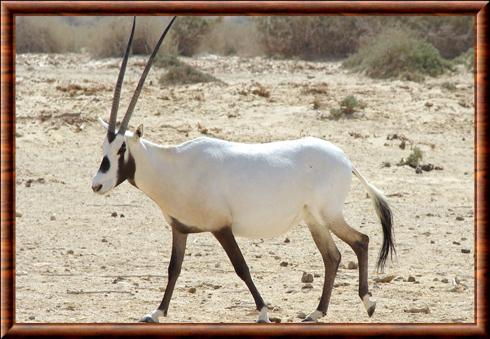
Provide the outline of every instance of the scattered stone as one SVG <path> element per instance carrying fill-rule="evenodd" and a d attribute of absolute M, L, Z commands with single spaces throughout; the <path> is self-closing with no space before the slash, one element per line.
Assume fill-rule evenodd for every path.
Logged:
<path fill-rule="evenodd" d="M 434 165 L 430 163 L 428 163 L 420 165 L 420 168 L 424 171 L 432 171 L 434 169 Z"/>
<path fill-rule="evenodd" d="M 125 215 L 121 213 L 120 216 L 120 218 L 124 218 L 125 216 Z"/>
<path fill-rule="evenodd" d="M 449 282 L 447 278 L 444 278 L 440 280 L 442 281 L 440 282 L 444 283 L 448 283 Z"/>
<path fill-rule="evenodd" d="M 455 245 L 461 245 L 459 242 L 455 241 L 451 242 Z"/>
<path fill-rule="evenodd" d="M 467 254 L 471 252 L 469 249 L 461 249 L 462 254 L 463 253 L 466 253 Z"/>
<path fill-rule="evenodd" d="M 335 288 L 340 287 L 347 286 L 351 285 L 347 282 L 340 282 L 338 283 L 334 283 L 334 285 L 333 285 Z"/>
<path fill-rule="evenodd" d="M 391 167 L 391 163 L 388 161 L 383 161 L 381 167 L 384 168 L 389 168 Z"/>
<path fill-rule="evenodd" d="M 315 278 L 321 277 L 322 276 L 318 273 L 315 273 L 313 274 Z"/>
<path fill-rule="evenodd" d="M 429 108 L 433 106 L 433 103 L 428 101 L 425 103 L 425 106 Z"/>
<path fill-rule="evenodd" d="M 393 275 L 388 275 L 383 277 L 377 278 L 374 279 L 375 282 L 380 283 L 389 283 L 394 279 L 396 278 L 396 275 L 392 274 Z"/>
<path fill-rule="evenodd" d="M 35 320 L 35 316 L 29 316 L 29 320 Z"/>
<path fill-rule="evenodd" d="M 303 285 L 302 288 L 304 290 L 308 289 L 312 289 L 313 287 L 314 286 L 310 283 L 307 283 Z"/>
<path fill-rule="evenodd" d="M 284 241 L 284 243 L 290 243 L 290 240 L 287 236 Z"/>
<path fill-rule="evenodd" d="M 415 277 L 414 277 L 410 275 L 407 280 L 409 282 L 415 282 L 416 281 Z"/>
<path fill-rule="evenodd" d="M 449 292 L 454 292 L 459 293 L 465 291 L 465 286 L 461 285 L 457 285 L 455 286 L 450 289 L 449 288 Z"/>
<path fill-rule="evenodd" d="M 283 260 L 280 264 L 281 267 L 287 267 L 288 266 L 288 262 L 284 261 Z"/>
<path fill-rule="evenodd" d="M 41 177 L 42 178 L 39 178 L 38 177 L 37 182 L 43 184 L 45 183 L 45 179 Z"/>
<path fill-rule="evenodd" d="M 102 237 L 101 242 L 107 243 L 109 241 L 105 238 L 103 238 Z"/>
<path fill-rule="evenodd" d="M 16 212 L 16 217 L 20 217 L 19 218 L 23 216 L 22 213 L 18 212 Z"/>
<path fill-rule="evenodd" d="M 407 309 L 404 309 L 404 312 L 409 313 L 420 313 L 429 314 L 430 312 L 428 305 L 423 307 L 415 307 Z"/>
<path fill-rule="evenodd" d="M 54 214 L 50 216 L 50 220 L 53 221 L 57 220 L 56 219 L 56 215 Z"/>
<path fill-rule="evenodd" d="M 281 318 L 275 317 L 269 317 L 269 320 L 274 323 L 281 323 Z"/>
<path fill-rule="evenodd" d="M 112 212 L 111 216 L 113 217 L 117 217 L 118 215 L 118 213 L 116 212 Z"/>
<path fill-rule="evenodd" d="M 219 268 L 220 267 L 220 263 L 219 262 L 214 265 L 215 268 Z"/>
<path fill-rule="evenodd" d="M 356 269 L 358 268 L 358 264 L 352 261 L 349 261 L 347 265 L 347 269 Z"/>
<path fill-rule="evenodd" d="M 33 181 L 32 179 L 28 179 L 25 184 L 25 187 L 31 187 L 31 185 Z"/>
<path fill-rule="evenodd" d="M 430 243 L 433 244 L 436 242 L 433 240 L 431 240 Z"/>
<path fill-rule="evenodd" d="M 69 305 L 65 308 L 68 310 L 73 311 L 75 310 L 75 307 L 71 305 Z"/>
<path fill-rule="evenodd" d="M 461 216 L 457 216 L 456 219 L 458 221 L 462 221 L 465 219 Z"/>
<path fill-rule="evenodd" d="M 301 319 L 305 319 L 307 315 L 303 312 L 301 311 L 299 312 L 298 312 L 296 316 L 297 316 L 297 318 Z"/>
<path fill-rule="evenodd" d="M 196 288 L 194 287 L 190 287 L 188 290 L 188 292 L 194 294 L 192 293 L 196 293 Z"/>
<path fill-rule="evenodd" d="M 119 276 L 115 278 L 112 282 L 112 284 L 115 284 L 119 282 L 124 280 L 124 278 Z"/>
<path fill-rule="evenodd" d="M 69 250 L 68 249 L 67 254 L 74 254 L 74 251 L 73 250 Z"/>
<path fill-rule="evenodd" d="M 421 174 L 422 172 L 422 170 L 420 166 L 417 166 L 415 170 L 416 175 L 417 174 Z"/>
<path fill-rule="evenodd" d="M 439 281 L 439 279 L 437 277 L 432 280 L 434 281 Z"/>
<path fill-rule="evenodd" d="M 312 283 L 314 279 L 313 280 L 313 275 L 310 273 L 303 272 L 303 274 L 301 280 L 302 283 Z"/>

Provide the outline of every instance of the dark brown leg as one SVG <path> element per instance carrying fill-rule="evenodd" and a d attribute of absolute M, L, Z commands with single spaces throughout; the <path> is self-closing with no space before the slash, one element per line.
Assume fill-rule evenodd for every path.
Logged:
<path fill-rule="evenodd" d="M 352 228 L 342 219 L 339 221 L 330 225 L 332 232 L 351 247 L 355 253 L 358 259 L 359 269 L 359 295 L 365 306 L 369 317 L 371 317 L 375 310 L 375 303 L 368 300 L 371 295 L 370 295 L 368 284 L 368 257 L 369 237 L 366 235 Z"/>
<path fill-rule="evenodd" d="M 264 301 L 261 296 L 253 282 L 250 274 L 249 269 L 237 244 L 230 228 L 227 227 L 219 231 L 213 233 L 224 249 L 232 263 L 236 273 L 245 283 L 249 289 L 255 301 L 257 310 L 261 311 L 266 306 Z"/>
<path fill-rule="evenodd" d="M 170 262 L 168 268 L 168 280 L 163 299 L 158 309 L 147 315 L 139 321 L 144 322 L 158 322 L 158 317 L 162 315 L 166 316 L 175 285 L 179 275 L 180 274 L 186 247 L 187 234 L 180 232 L 176 227 L 172 227 L 172 249 Z"/>
<path fill-rule="evenodd" d="M 316 311 L 312 313 L 304 320 L 305 322 L 316 321 L 327 313 L 329 303 L 334 282 L 338 268 L 341 259 L 341 255 L 337 248 L 327 227 L 317 224 L 309 223 L 308 225 L 314 241 L 322 256 L 325 269 L 325 273 L 323 289 L 319 304 Z"/>

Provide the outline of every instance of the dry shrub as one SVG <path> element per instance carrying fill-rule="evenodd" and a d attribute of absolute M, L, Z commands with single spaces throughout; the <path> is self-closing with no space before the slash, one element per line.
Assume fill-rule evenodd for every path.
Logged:
<path fill-rule="evenodd" d="M 172 35 L 178 54 L 185 56 L 192 56 L 197 52 L 202 38 L 210 31 L 213 26 L 214 22 L 210 19 L 204 17 L 192 16 L 185 16 L 177 18 L 172 29 Z"/>
<path fill-rule="evenodd" d="M 328 93 L 328 86 L 326 83 L 322 82 L 323 83 L 319 83 L 310 85 L 307 85 L 301 89 L 301 94 L 303 94 L 324 95 Z"/>
<path fill-rule="evenodd" d="M 261 17 L 256 19 L 257 28 L 260 34 L 260 39 L 264 47 L 265 53 L 270 56 L 289 57 L 298 57 L 304 59 L 332 58 L 336 59 L 345 57 L 357 50 L 361 35 L 367 32 L 363 18 L 355 17 L 336 17 L 314 16 L 297 17 L 275 16 L 273 17 Z"/>
<path fill-rule="evenodd" d="M 161 76 L 159 80 L 160 84 L 165 85 L 179 85 L 199 83 L 214 82 L 222 82 L 218 79 L 211 75 L 204 73 L 185 63 L 179 61 L 178 63 L 173 63 L 167 67 L 167 72 Z"/>
<path fill-rule="evenodd" d="M 62 18 L 58 17 L 30 17 L 20 16 L 16 18 L 16 53 L 61 53 L 74 51 L 77 46 L 74 36 L 73 28 Z"/>
<path fill-rule="evenodd" d="M 131 29 L 132 21 L 129 17 L 115 17 L 111 18 L 103 18 L 93 25 L 88 33 L 87 48 L 90 54 L 95 58 L 122 57 L 126 48 Z M 132 49 L 132 54 L 150 54 L 169 20 L 167 17 L 145 17 L 144 19 L 137 18 L 136 26 Z M 166 38 L 160 50 L 167 53 L 171 52 L 175 52 L 175 44 L 171 35 Z"/>
<path fill-rule="evenodd" d="M 427 42 L 419 38 L 412 32 L 397 28 L 389 28 L 384 30 L 379 34 L 368 41 L 353 55 L 343 63 L 343 66 L 354 70 L 363 72 L 367 75 L 374 78 L 399 78 L 418 81 L 423 79 L 425 75 L 433 76 L 437 76 L 441 74 L 446 70 L 450 68 L 449 62 L 441 57 L 437 49 Z"/>
<path fill-rule="evenodd" d="M 219 17 L 214 23 L 208 33 L 204 35 L 200 42 L 199 51 L 202 52 L 223 55 L 238 55 L 247 57 L 263 55 L 262 45 L 259 40 L 257 28 L 248 18 L 239 18 L 233 17 L 229 18 L 223 17 Z"/>
<path fill-rule="evenodd" d="M 332 108 L 330 111 L 330 117 L 333 119 L 338 119 L 344 116 L 352 116 L 354 112 L 356 112 L 366 107 L 366 105 L 363 101 L 359 100 L 353 95 L 349 95 L 339 102 L 339 108 Z"/>

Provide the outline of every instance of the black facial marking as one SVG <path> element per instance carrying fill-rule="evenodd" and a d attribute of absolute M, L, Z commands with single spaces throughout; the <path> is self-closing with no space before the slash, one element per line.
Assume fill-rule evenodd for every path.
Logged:
<path fill-rule="evenodd" d="M 100 172 L 104 173 L 108 171 L 110 167 L 110 162 L 106 155 L 104 156 L 99 169 Z"/>
<path fill-rule="evenodd" d="M 116 135 L 114 132 L 110 132 L 110 130 L 107 134 L 107 136 L 109 143 L 113 143 L 111 142 L 115 139 Z"/>
<path fill-rule="evenodd" d="M 133 186 L 137 187 L 134 181 L 134 176 L 136 168 L 134 158 L 126 147 L 124 142 L 118 152 L 119 157 L 118 160 L 118 176 L 116 186 L 117 186 L 123 182 L 127 179 Z M 124 157 L 124 156 L 127 151 L 128 155 L 128 159 L 126 163 Z"/>

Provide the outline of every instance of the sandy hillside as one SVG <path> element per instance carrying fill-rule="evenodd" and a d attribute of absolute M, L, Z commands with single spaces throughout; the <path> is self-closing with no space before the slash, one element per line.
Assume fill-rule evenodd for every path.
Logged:
<path fill-rule="evenodd" d="M 357 269 L 348 269 L 350 261 L 357 262 L 353 251 L 336 238 L 342 259 L 325 322 L 474 322 L 474 155 L 474 93 L 472 75 L 464 70 L 422 83 L 374 80 L 344 71 L 338 63 L 324 63 L 205 56 L 184 60 L 224 81 L 226 85 L 213 83 L 171 87 L 160 85 L 157 78 L 166 70 L 155 68 L 151 72 L 132 119 L 131 128 L 144 122 L 146 139 L 163 144 L 176 144 L 204 134 L 235 141 L 256 142 L 312 136 L 322 137 L 340 146 L 366 178 L 386 193 L 395 213 L 395 230 L 398 256 L 381 275 L 374 271 L 381 240 L 381 227 L 362 185 L 355 178 L 345 206 L 346 219 L 353 227 L 370 236 L 370 288 L 379 305 L 372 319 L 368 318 L 357 295 Z M 99 166 L 104 132 L 96 121 L 97 116 L 108 119 L 120 59 L 93 60 L 88 55 L 40 55 L 26 54 L 17 56 L 16 114 L 17 118 L 16 249 L 17 260 L 16 309 L 18 322 L 134 322 L 157 306 L 163 295 L 170 253 L 171 232 L 155 203 L 126 182 L 104 197 L 92 193 L 91 180 Z M 316 308 L 323 281 L 323 263 L 307 228 L 301 224 L 283 236 L 274 239 L 256 240 L 238 239 L 259 291 L 270 305 L 270 316 L 280 318 L 282 322 L 300 322 L 300 312 L 308 313 Z M 169 310 L 168 322 L 254 322 L 256 317 L 253 300 L 246 287 L 235 274 L 224 252 L 210 234 L 190 235 L 186 256 Z M 328 119 L 331 107 L 351 93 L 367 105 L 352 118 L 336 120 Z M 418 174 L 409 166 L 396 166 L 400 159 L 409 155 L 411 142 L 424 151 L 424 161 L 444 168 Z M 144 58 L 134 56 L 129 62 L 121 108 L 124 112 L 144 64 Z M 300 279 L 304 271 L 315 275 L 311 289 L 305 288 Z M 378 282 L 389 275 L 395 275 L 389 283 Z M 399 148 L 403 137 L 407 138 L 405 149 Z M 320 107 L 314 108 L 315 96 Z"/>

